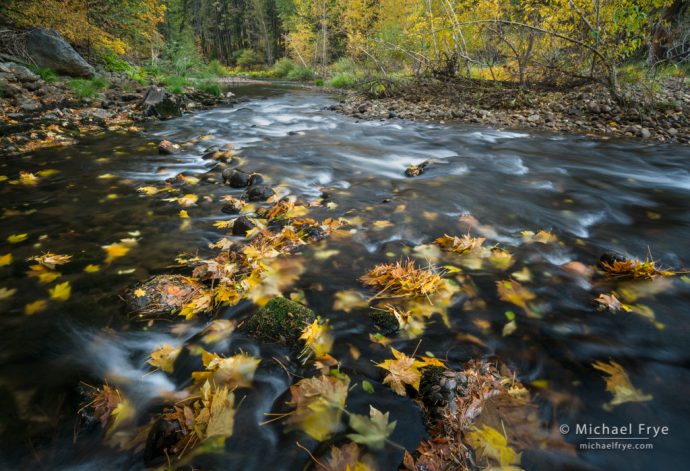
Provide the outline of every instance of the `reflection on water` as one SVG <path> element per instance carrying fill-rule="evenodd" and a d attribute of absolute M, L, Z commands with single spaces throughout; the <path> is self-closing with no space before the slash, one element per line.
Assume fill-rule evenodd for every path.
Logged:
<path fill-rule="evenodd" d="M 140 134 L 108 134 L 91 138 L 76 146 L 8 159 L 0 163 L 0 190 L 2 254 L 12 253 L 13 263 L 0 269 L 0 288 L 17 289 L 14 295 L 0 302 L 0 467 L 90 468 L 141 468 L 141 461 L 100 445 L 99 430 L 82 425 L 77 441 L 73 441 L 81 381 L 96 385 L 104 377 L 133 396 L 142 421 L 160 405 L 161 398 L 184 394 L 184 379 L 150 372 L 146 362 L 150 350 L 164 342 L 179 345 L 201 329 L 203 320 L 185 330 L 166 324 L 147 326 L 126 320 L 118 294 L 137 280 L 169 270 L 179 252 L 201 250 L 223 236 L 212 224 L 222 218 L 220 197 L 240 191 L 202 181 L 183 188 L 201 197 L 187 220 L 180 219 L 177 205 L 138 194 L 137 187 L 159 183 L 180 173 L 201 176 L 214 165 L 200 157 L 206 147 L 231 144 L 239 151 L 243 169 L 261 173 L 269 183 L 308 199 L 325 192 L 336 206 L 322 214 L 393 222 L 392 226 L 366 224 L 350 237 L 303 250 L 308 269 L 295 288 L 304 290 L 310 306 L 330 320 L 336 339 L 334 355 L 354 380 L 381 381 L 373 363 L 389 356 L 384 348 L 370 345 L 367 333 L 374 331 L 364 311 L 347 314 L 331 309 L 336 291 L 361 288 L 356 279 L 373 265 L 412 253 L 409 248 L 446 233 L 460 235 L 468 229 L 458 218 L 470 213 L 490 239 L 513 252 L 516 263 L 509 272 L 529 267 L 542 318 L 518 317 L 516 333 L 502 337 L 506 305 L 496 299 L 495 282 L 508 276 L 493 270 L 468 271 L 487 308 L 464 311 L 460 302 L 450 310 L 450 330 L 437 319 L 428 326 L 420 349 L 447 359 L 453 368 L 472 357 L 495 354 L 517 370 L 525 384 L 538 379 L 563 401 L 553 412 L 558 423 L 667 424 L 671 435 L 656 441 L 654 452 L 580 452 L 583 461 L 597 469 L 681 469 L 690 457 L 682 437 L 689 411 L 690 357 L 687 349 L 690 284 L 677 278 L 660 287 L 646 281 L 631 288 L 648 292 L 642 300 L 665 329 L 638 315 L 596 312 L 591 300 L 604 290 L 566 272 L 561 266 L 571 260 L 593 265 L 603 251 L 616 248 L 642 258 L 650 252 L 666 267 L 690 267 L 687 241 L 690 234 L 690 149 L 685 147 L 499 131 L 474 127 L 402 122 L 360 122 L 324 110 L 332 100 L 312 91 L 274 86 L 238 89 L 250 99 L 235 108 L 220 108 L 153 125 Z M 241 348 L 264 359 L 253 389 L 238 411 L 236 432 L 222 455 L 205 457 L 198 463 L 214 469 L 297 469 L 308 463 L 310 458 L 294 444 L 305 437 L 284 431 L 279 423 L 260 427 L 265 413 L 281 407 L 290 381 L 271 358 L 286 353 L 238 335 L 225 347 L 229 354 Z M 420 413 L 413 403 L 378 385 L 376 395 L 350 394 L 348 410 L 363 413 L 371 402 L 399 422 L 393 441 L 412 449 L 423 434 Z M 74 255 L 71 263 L 60 267 L 60 280 L 71 282 L 73 293 L 68 302 L 49 301 L 45 311 L 26 317 L 23 306 L 48 296 L 48 286 L 26 276 L 27 258 L 45 251 Z M 600 375 L 589 364 L 611 357 L 625 366 L 635 386 L 654 397 L 650 402 L 624 404 L 607 413 L 601 406 L 610 400 Z M 135 247 L 111 264 L 105 264 L 103 246 L 124 239 L 138 239 Z M 155 143 L 162 139 L 184 142 L 206 135 L 176 156 L 157 156 Z M 552 230 L 561 244 L 522 244 L 521 230 Z M 427 172 L 415 179 L 404 178 L 405 166 L 435 160 Z M 37 185 L 12 184 L 21 171 L 43 172 Z M 395 469 L 401 452 L 392 448 L 378 458 L 384 469 Z M 418 340 L 396 339 L 394 347 L 410 353 Z M 542 458 L 529 456 L 527 469 L 546 469 Z M 7 236 L 27 233 L 26 242 L 5 244 Z M 487 348 L 461 340 L 466 333 L 483 340 Z M 315 251 L 338 250 L 331 258 L 313 258 Z M 366 353 L 356 360 L 349 354 L 352 347 Z M 100 272 L 84 273 L 87 265 L 100 265 Z"/>

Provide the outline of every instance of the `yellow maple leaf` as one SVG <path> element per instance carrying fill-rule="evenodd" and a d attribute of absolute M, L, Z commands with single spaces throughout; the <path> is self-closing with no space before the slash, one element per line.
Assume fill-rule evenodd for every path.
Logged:
<path fill-rule="evenodd" d="M 24 311 L 26 315 L 33 315 L 40 312 L 44 311 L 47 307 L 48 303 L 46 300 L 41 299 L 25 305 Z"/>
<path fill-rule="evenodd" d="M 67 281 L 57 285 L 49 290 L 50 295 L 52 300 L 62 301 L 66 301 L 70 298 L 71 294 L 71 287 L 69 281 Z"/>
<path fill-rule="evenodd" d="M 107 255 L 105 263 L 109 264 L 118 258 L 122 257 L 130 251 L 130 247 L 122 243 L 114 243 L 107 245 L 101 247 L 105 250 Z"/>
<path fill-rule="evenodd" d="M 35 256 L 28 259 L 35 261 L 49 269 L 53 270 L 58 265 L 62 265 L 67 263 L 71 261 L 72 255 L 63 255 L 55 254 L 51 252 L 47 252 L 39 256 Z"/>
<path fill-rule="evenodd" d="M 0 267 L 7 266 L 11 264 L 13 258 L 11 253 L 7 253 L 9 254 L 0 255 Z"/>
<path fill-rule="evenodd" d="M 144 296 L 146 295 L 146 291 L 141 288 L 137 288 L 133 293 L 135 296 L 139 298 Z"/>
<path fill-rule="evenodd" d="M 329 354 L 333 344 L 333 338 L 328 331 L 328 328 L 326 324 L 319 323 L 317 319 L 311 324 L 307 325 L 303 330 L 299 340 L 304 340 L 305 348 L 304 356 L 310 352 L 313 353 L 316 359 L 320 359 Z"/>
<path fill-rule="evenodd" d="M 8 299 L 14 295 L 17 291 L 17 289 L 11 289 L 3 287 L 0 287 L 0 301 Z"/>
<path fill-rule="evenodd" d="M 202 361 L 207 371 L 192 373 L 192 378 L 198 383 L 210 381 L 215 384 L 228 386 L 231 389 L 246 387 L 251 387 L 255 372 L 261 360 L 242 353 L 226 358 L 202 350 Z"/>
<path fill-rule="evenodd" d="M 189 215 L 187 211 L 185 210 L 180 210 L 179 213 L 179 217 L 184 219 L 189 218 Z"/>
<path fill-rule="evenodd" d="M 31 265 L 27 275 L 31 277 L 36 277 L 39 281 L 39 283 L 45 284 L 53 281 L 61 276 L 61 273 L 47 269 L 47 268 L 41 265 Z"/>
<path fill-rule="evenodd" d="M 507 438 L 494 428 L 484 424 L 481 428 L 475 428 L 467 434 L 467 439 L 469 443 L 475 450 L 477 454 L 477 459 L 480 460 L 485 457 L 497 462 L 501 468 L 520 464 L 521 459 L 521 455 L 508 445 Z"/>
<path fill-rule="evenodd" d="M 95 264 L 90 264 L 86 266 L 83 271 L 87 273 L 94 273 L 100 271 L 100 266 Z"/>
<path fill-rule="evenodd" d="M 290 425 L 301 430 L 319 442 L 329 438 L 339 427 L 349 388 L 350 378 L 342 374 L 337 377 L 331 376 L 325 376 L 303 379 L 290 387 L 291 397 L 289 404 L 295 407 L 294 412 L 289 415 L 286 422 Z"/>
<path fill-rule="evenodd" d="M 174 364 L 175 361 L 181 351 L 181 347 L 175 348 L 165 342 L 162 346 L 152 351 L 148 363 L 153 366 L 167 373 L 172 373 Z"/>
<path fill-rule="evenodd" d="M 419 390 L 419 386 L 421 378 L 421 371 L 418 369 L 427 365 L 426 364 L 404 354 L 394 348 L 390 348 L 395 358 L 396 359 L 388 359 L 381 363 L 375 365 L 388 371 L 389 373 L 384 379 L 383 383 L 389 385 L 398 395 L 405 396 L 405 385 L 411 385 L 415 390 Z"/>
<path fill-rule="evenodd" d="M 187 194 L 177 199 L 178 203 L 179 204 L 184 207 L 189 207 L 195 205 L 198 200 L 198 196 L 194 194 Z"/>
<path fill-rule="evenodd" d="M 28 234 L 26 233 L 22 233 L 24 234 L 14 234 L 7 237 L 7 242 L 11 244 L 16 244 L 24 241 L 28 238 Z"/>
<path fill-rule="evenodd" d="M 528 315 L 533 315 L 533 310 L 529 307 L 528 302 L 536 299 L 536 296 L 528 289 L 524 287 L 517 281 L 500 281 L 496 283 L 498 291 L 499 297 L 502 300 L 513 304 L 524 309 Z"/>

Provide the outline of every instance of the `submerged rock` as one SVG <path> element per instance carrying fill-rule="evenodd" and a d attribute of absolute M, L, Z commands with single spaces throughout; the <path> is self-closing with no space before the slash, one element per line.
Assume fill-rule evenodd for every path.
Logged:
<path fill-rule="evenodd" d="M 389 336 L 398 332 L 400 326 L 395 315 L 387 311 L 379 309 L 370 309 L 369 316 L 371 320 L 383 335 Z"/>
<path fill-rule="evenodd" d="M 265 185 L 256 185 L 258 186 L 253 186 L 247 189 L 245 193 L 245 196 L 248 201 L 264 201 L 275 195 L 275 192 L 269 187 Z"/>
<path fill-rule="evenodd" d="M 263 340 L 283 343 L 295 349 L 301 345 L 299 339 L 305 326 L 312 323 L 316 318 L 314 311 L 300 304 L 282 297 L 276 297 L 271 300 L 259 311 L 246 321 L 245 326 L 248 332 Z"/>
<path fill-rule="evenodd" d="M 612 251 L 607 251 L 600 256 L 599 263 L 599 267 L 602 268 L 606 265 L 612 266 L 617 262 L 625 262 L 629 260 L 626 256 L 618 252 Z"/>
<path fill-rule="evenodd" d="M 148 434 L 144 451 L 143 459 L 146 466 L 152 466 L 165 462 L 169 456 L 168 449 L 178 443 L 184 437 L 184 431 L 177 420 L 170 420 L 164 417 L 160 417 L 151 427 Z"/>
<path fill-rule="evenodd" d="M 51 29 L 33 29 L 26 35 L 26 49 L 33 62 L 38 66 L 52 69 L 57 72 L 72 76 L 83 77 L 92 77 L 95 73 L 94 67 L 87 62 L 59 33 Z"/>
<path fill-rule="evenodd" d="M 247 173 L 237 169 L 233 169 L 230 173 L 227 182 L 231 187 L 236 188 L 245 188 L 249 186 L 251 175 Z"/>
<path fill-rule="evenodd" d="M 238 199 L 233 199 L 224 204 L 221 211 L 226 214 L 232 214 L 230 215 L 238 214 L 242 211 L 243 207 L 243 202 Z"/>
<path fill-rule="evenodd" d="M 216 160 L 221 162 L 230 163 L 234 160 L 234 152 L 230 149 L 225 149 L 214 146 L 205 150 L 202 158 L 206 160 Z"/>
<path fill-rule="evenodd" d="M 126 291 L 124 297 L 128 312 L 138 317 L 147 318 L 170 315 L 179 310 L 200 292 L 205 289 L 203 285 L 190 278 L 179 275 L 159 275 L 151 278 Z"/>
<path fill-rule="evenodd" d="M 147 90 L 141 103 L 141 108 L 147 116 L 154 116 L 163 119 L 181 116 L 181 111 L 177 98 L 163 87 L 151 86 Z"/>
<path fill-rule="evenodd" d="M 405 175 L 408 177 L 416 177 L 424 173 L 429 165 L 429 161 L 425 161 L 418 165 L 409 165 L 405 171 Z"/>

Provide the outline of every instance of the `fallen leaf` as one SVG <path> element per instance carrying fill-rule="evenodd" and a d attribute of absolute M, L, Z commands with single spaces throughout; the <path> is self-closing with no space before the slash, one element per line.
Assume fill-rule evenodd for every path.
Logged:
<path fill-rule="evenodd" d="M 356 443 L 368 446 L 370 449 L 379 450 L 384 448 L 386 441 L 395 429 L 397 422 L 389 423 L 389 412 L 383 413 L 377 409 L 370 405 L 370 416 L 355 414 L 350 414 L 350 418 L 349 422 L 350 426 L 356 433 L 347 434 L 347 437 Z"/>
<path fill-rule="evenodd" d="M 181 351 L 181 347 L 175 348 L 165 342 L 163 345 L 152 351 L 148 363 L 164 372 L 171 373 L 173 372 L 174 363 Z"/>
<path fill-rule="evenodd" d="M 0 301 L 8 299 L 14 295 L 17 291 L 16 289 L 11 289 L 3 287 L 0 287 Z"/>
<path fill-rule="evenodd" d="M 113 243 L 113 244 L 102 246 L 105 251 L 107 255 L 105 262 L 106 264 L 110 264 L 115 260 L 126 255 L 130 251 L 130 247 L 126 246 L 125 244 L 119 243 Z"/>
<path fill-rule="evenodd" d="M 13 258 L 11 253 L 7 253 L 9 254 L 0 255 L 0 267 L 2 267 L 7 266 L 11 264 Z"/>
<path fill-rule="evenodd" d="M 48 304 L 46 300 L 41 299 L 26 305 L 24 311 L 26 315 L 33 315 L 43 311 L 47 308 Z"/>
<path fill-rule="evenodd" d="M 614 397 L 610 402 L 605 405 L 605 409 L 628 402 L 643 402 L 652 400 L 652 396 L 644 394 L 633 386 L 627 373 L 621 365 L 613 361 L 606 362 L 598 361 L 592 364 L 592 366 L 608 375 L 604 379 L 606 383 L 606 390 L 612 393 Z"/>
<path fill-rule="evenodd" d="M 62 301 L 66 301 L 70 298 L 71 294 L 71 288 L 70 283 L 67 281 L 57 285 L 49 290 L 50 295 L 52 300 Z"/>
<path fill-rule="evenodd" d="M 297 428 L 318 441 L 323 441 L 327 439 L 339 428 L 342 412 L 345 406 L 350 378 L 341 373 L 338 377 L 321 375 L 323 376 L 303 379 L 290 387 L 291 397 L 289 404 L 295 407 L 293 413 L 288 416 L 286 421 L 288 425 Z"/>
<path fill-rule="evenodd" d="M 7 242 L 11 244 L 16 244 L 24 241 L 28 239 L 28 234 L 26 233 L 22 233 L 24 234 L 14 234 L 7 237 Z"/>
<path fill-rule="evenodd" d="M 421 374 L 420 367 L 425 366 L 424 363 L 417 360 L 412 357 L 409 357 L 395 349 L 391 348 L 393 354 L 396 359 L 388 359 L 383 362 L 375 365 L 386 370 L 390 373 L 384 378 L 383 383 L 389 385 L 398 395 L 405 396 L 405 385 L 409 385 L 418 391 L 421 378 Z"/>

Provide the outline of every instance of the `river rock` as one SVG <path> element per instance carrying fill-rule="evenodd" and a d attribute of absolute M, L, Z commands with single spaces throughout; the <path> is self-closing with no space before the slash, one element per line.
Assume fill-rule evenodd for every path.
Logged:
<path fill-rule="evenodd" d="M 249 182 L 249 186 L 259 185 L 260 184 L 264 182 L 264 179 L 260 174 L 256 173 L 252 173 L 250 176 Z"/>
<path fill-rule="evenodd" d="M 57 72 L 72 76 L 85 77 L 93 77 L 95 74 L 95 68 L 87 62 L 59 33 L 51 29 L 33 29 L 26 35 L 26 48 L 29 55 L 36 65 L 52 69 Z"/>
<path fill-rule="evenodd" d="M 230 173 L 229 178 L 228 176 L 227 182 L 231 187 L 236 188 L 245 188 L 249 186 L 251 175 L 247 173 L 237 169 L 233 169 Z"/>
<path fill-rule="evenodd" d="M 162 140 L 158 145 L 158 150 L 159 154 L 164 155 L 172 155 L 179 151 L 180 147 L 179 145 L 167 140 Z"/>
<path fill-rule="evenodd" d="M 244 327 L 248 332 L 261 339 L 272 342 L 279 342 L 294 348 L 298 348 L 302 345 L 299 339 L 305 326 L 314 322 L 316 315 L 312 310 L 300 304 L 282 297 L 277 297 L 272 299 L 258 312 L 251 317 L 244 323 Z"/>
<path fill-rule="evenodd" d="M 148 88 L 140 105 L 142 109 L 147 116 L 154 116 L 160 119 L 164 119 L 181 116 L 180 106 L 176 97 L 165 89 L 154 85 Z"/>
<path fill-rule="evenodd" d="M 236 198 L 232 198 L 231 200 L 227 201 L 225 205 L 222 207 L 221 211 L 224 213 L 233 215 L 238 214 L 242 211 L 243 207 L 242 201 Z"/>
<path fill-rule="evenodd" d="M 202 158 L 208 160 L 215 160 L 226 163 L 232 163 L 234 160 L 234 155 L 232 149 L 221 148 L 214 146 L 205 150 Z"/>
<path fill-rule="evenodd" d="M 168 315 L 179 310 L 205 289 L 203 285 L 190 278 L 179 275 L 159 275 L 142 282 L 125 292 L 124 297 L 128 313 L 140 318 L 152 318 L 163 315 Z"/>
<path fill-rule="evenodd" d="M 249 218 L 245 216 L 241 216 L 234 221 L 232 228 L 232 235 L 236 236 L 247 237 L 247 232 L 256 227 L 253 221 Z"/>
<path fill-rule="evenodd" d="M 40 80 L 40 76 L 34 73 L 26 67 L 15 63 L 9 62 L 11 63 L 5 63 L 0 65 L 0 71 L 7 77 L 14 78 L 15 81 L 23 83 L 32 83 Z"/>
<path fill-rule="evenodd" d="M 245 192 L 245 198 L 249 201 L 264 201 L 272 197 L 275 193 L 271 188 L 265 185 L 258 185 L 248 188 Z"/>

